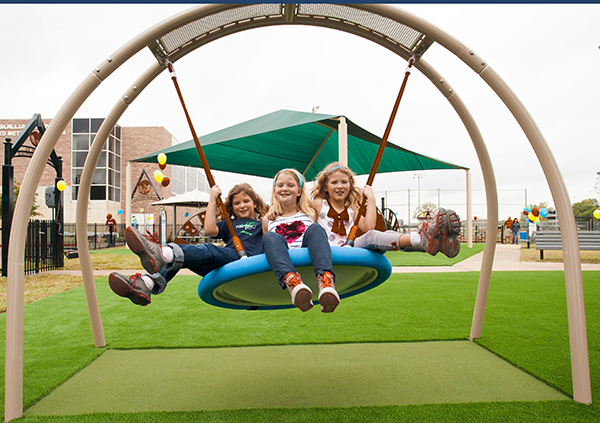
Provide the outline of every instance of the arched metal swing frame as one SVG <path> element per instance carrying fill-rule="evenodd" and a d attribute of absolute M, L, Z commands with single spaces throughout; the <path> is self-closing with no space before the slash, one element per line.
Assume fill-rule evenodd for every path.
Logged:
<path fill-rule="evenodd" d="M 76 233 L 83 278 L 95 345 L 99 348 L 105 344 L 86 235 L 88 198 L 93 171 L 109 133 L 126 109 L 147 86 L 166 69 L 164 59 L 174 62 L 211 41 L 248 29 L 277 25 L 311 25 L 341 30 L 375 42 L 407 60 L 415 54 L 421 57 L 414 66 L 431 81 L 452 106 L 464 125 L 474 145 L 482 170 L 486 193 L 487 221 L 498 221 L 498 203 L 496 182 L 490 158 L 482 136 L 472 116 L 458 95 L 441 75 L 421 58 L 434 42 L 447 49 L 481 77 L 504 103 L 522 129 L 537 156 L 550 188 L 558 214 L 563 246 L 574 400 L 588 405 L 592 401 L 581 267 L 576 225 L 566 186 L 552 153 L 537 125 L 515 93 L 485 61 L 462 43 L 432 24 L 395 6 L 363 4 L 220 4 L 198 6 L 171 17 L 135 37 L 96 67 L 81 83 L 57 113 L 50 128 L 44 134 L 27 169 L 16 206 L 9 249 L 9 270 L 7 284 L 5 421 L 23 416 L 23 322 L 24 300 L 24 253 L 28 215 L 44 166 L 60 135 L 82 104 L 105 79 L 140 50 L 148 47 L 158 59 L 124 93 L 109 112 L 90 149 L 81 178 L 76 220 Z M 487 233 L 470 338 L 480 338 L 495 249 L 495 228 L 489 227 Z M 467 172 L 467 188 L 471 177 Z"/>

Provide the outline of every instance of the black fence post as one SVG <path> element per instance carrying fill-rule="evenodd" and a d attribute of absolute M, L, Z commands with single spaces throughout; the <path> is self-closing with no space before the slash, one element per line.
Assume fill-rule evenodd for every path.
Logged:
<path fill-rule="evenodd" d="M 8 266 L 8 251 L 14 204 L 13 191 L 13 175 L 14 169 L 12 165 L 12 145 L 11 138 L 6 138 L 4 145 L 4 154 L 5 162 L 2 167 L 2 252 L 2 276 L 7 276 Z"/>

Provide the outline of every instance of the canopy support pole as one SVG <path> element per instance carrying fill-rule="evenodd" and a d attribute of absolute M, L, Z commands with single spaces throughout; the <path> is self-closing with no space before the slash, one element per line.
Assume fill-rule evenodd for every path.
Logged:
<path fill-rule="evenodd" d="M 339 162 L 346 167 L 348 167 L 348 138 L 347 134 L 348 134 L 347 124 L 346 120 L 344 116 L 340 116 L 340 121 L 338 127 L 338 134 Z"/>
<path fill-rule="evenodd" d="M 132 200 L 131 196 L 132 190 L 132 162 L 127 162 L 126 169 L 126 191 L 125 200 L 126 204 L 125 213 L 125 222 L 126 226 L 131 224 L 132 204 Z"/>
<path fill-rule="evenodd" d="M 473 238 L 472 236 L 473 232 L 473 228 L 472 219 L 473 219 L 472 212 L 472 192 L 471 173 L 468 168 L 466 171 L 466 192 L 467 214 L 466 218 L 467 222 L 467 247 L 472 249 L 473 245 Z"/>
<path fill-rule="evenodd" d="M 302 174 L 302 176 L 306 176 L 305 175 L 308 171 L 312 165 L 312 164 L 320 152 L 333 132 L 333 128 L 327 135 L 323 141 L 319 148 L 309 163 Z"/>

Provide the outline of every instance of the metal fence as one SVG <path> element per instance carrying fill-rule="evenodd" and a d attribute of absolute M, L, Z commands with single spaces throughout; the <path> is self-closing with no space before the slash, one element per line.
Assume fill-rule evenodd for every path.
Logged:
<path fill-rule="evenodd" d="M 62 240 L 59 231 L 59 226 L 57 222 L 49 221 L 33 220 L 28 223 L 26 244 L 25 249 L 25 259 L 24 270 L 25 274 L 39 273 L 40 271 L 57 269 L 64 266 L 64 258 Z"/>
<path fill-rule="evenodd" d="M 88 249 L 93 250 L 104 249 L 117 246 L 124 246 L 125 244 L 124 238 L 125 224 L 112 225 L 112 231 L 110 225 L 100 224 L 87 224 L 87 235 Z M 77 249 L 76 230 L 76 223 L 69 223 L 64 225 L 64 245 L 65 251 L 73 251 Z"/>

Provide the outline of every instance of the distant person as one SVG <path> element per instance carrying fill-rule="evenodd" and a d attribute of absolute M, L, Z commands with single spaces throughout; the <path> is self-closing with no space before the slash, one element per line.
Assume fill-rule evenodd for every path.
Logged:
<path fill-rule="evenodd" d="M 115 219 L 113 217 L 110 213 L 106 215 L 106 224 L 108 228 L 109 232 L 108 243 L 108 247 L 112 247 L 115 246 L 115 239 L 116 235 L 114 232 L 116 228 L 117 223 Z"/>
<path fill-rule="evenodd" d="M 512 231 L 512 229 L 511 229 L 513 221 L 511 217 L 509 216 L 507 220 L 504 223 L 504 229 L 505 227 L 504 236 L 504 242 L 507 243 L 510 241 L 511 241 L 510 238 Z"/>
<path fill-rule="evenodd" d="M 512 223 L 511 228 L 513 236 L 513 243 L 518 245 L 519 241 L 519 237 L 520 225 L 518 218 L 514 218 L 513 222 Z"/>

